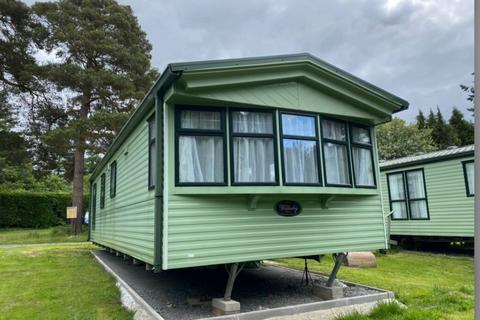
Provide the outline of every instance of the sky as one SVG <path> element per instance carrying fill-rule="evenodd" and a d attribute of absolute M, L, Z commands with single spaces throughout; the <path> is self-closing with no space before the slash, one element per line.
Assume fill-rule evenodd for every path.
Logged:
<path fill-rule="evenodd" d="M 327 1 L 323 0 L 178 0 L 174 1 L 132 0 L 120 0 L 120 3 L 130 5 L 152 45 L 152 65 L 162 71 L 168 63 L 175 62 L 285 54 L 308 52 L 334 65 L 411 102 L 409 109 L 396 115 L 412 122 L 420 109 L 427 113 L 438 106 L 445 117 L 449 118 L 452 106 L 458 106 L 469 118 L 471 113 L 465 110 L 471 105 L 459 84 L 473 84 L 474 56 L 474 29 L 473 0 L 348 0 Z"/>

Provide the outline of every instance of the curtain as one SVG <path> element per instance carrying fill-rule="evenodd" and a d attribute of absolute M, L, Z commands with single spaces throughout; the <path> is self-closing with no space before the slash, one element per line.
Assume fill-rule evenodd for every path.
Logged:
<path fill-rule="evenodd" d="M 283 142 L 285 178 L 287 183 L 319 183 L 317 160 L 317 149 L 315 141 L 300 140 L 284 139 Z"/>
<path fill-rule="evenodd" d="M 370 134 L 368 129 L 363 128 L 354 126 L 352 126 L 352 138 L 353 142 L 360 143 L 371 144 L 370 138 Z"/>
<path fill-rule="evenodd" d="M 400 201 L 398 202 L 392 202 L 392 211 L 393 209 L 392 217 L 395 219 L 406 219 L 407 217 L 407 211 L 406 204 L 404 201 Z"/>
<path fill-rule="evenodd" d="M 234 133 L 248 133 L 269 134 L 273 134 L 273 121 L 272 114 L 268 113 L 250 112 L 241 111 L 239 112 L 232 112 L 232 119 L 233 129 L 232 127 Z"/>
<path fill-rule="evenodd" d="M 217 136 L 179 136 L 179 182 L 202 183 L 214 182 L 219 183 L 224 182 L 223 137 Z"/>
<path fill-rule="evenodd" d="M 352 147 L 353 159 L 354 168 L 355 176 L 355 180 L 357 185 L 366 186 L 374 186 L 375 184 L 374 178 L 372 158 L 370 149 L 356 147 Z"/>
<path fill-rule="evenodd" d="M 428 217 L 426 200 L 411 200 L 410 203 L 410 211 L 411 219 L 419 219 L 426 218 Z"/>
<path fill-rule="evenodd" d="M 413 199 L 425 198 L 424 176 L 422 171 L 418 170 L 419 171 L 413 171 L 407 172 L 407 180 L 408 190 L 410 202 L 410 215 L 412 219 L 426 218 L 428 217 L 426 200 L 415 200 Z"/>
<path fill-rule="evenodd" d="M 472 162 L 470 162 L 465 164 L 465 168 L 467 177 L 468 190 L 470 194 L 474 194 L 475 192 L 475 186 L 474 167 L 474 163 Z"/>
<path fill-rule="evenodd" d="M 327 120 L 322 120 L 322 134 L 324 138 L 342 141 L 346 141 L 346 129 L 344 124 L 339 122 Z"/>
<path fill-rule="evenodd" d="M 344 145 L 337 144 L 326 142 L 328 143 L 324 143 L 324 150 L 326 178 L 327 182 L 331 184 L 350 184 L 350 180 L 348 164 L 348 160 L 347 147 Z"/>
<path fill-rule="evenodd" d="M 286 114 L 282 114 L 282 131 L 283 135 L 303 136 L 310 137 L 316 137 L 315 117 L 305 116 L 294 115 Z"/>
<path fill-rule="evenodd" d="M 196 111 L 183 110 L 181 113 L 181 129 L 194 129 L 221 130 L 221 116 L 220 112 L 208 111 Z"/>
<path fill-rule="evenodd" d="M 389 188 L 391 200 L 404 200 L 405 198 L 403 176 L 402 172 L 398 174 L 394 174 L 388 175 L 388 178 Z"/>
<path fill-rule="evenodd" d="M 275 173 L 274 150 L 273 139 L 269 138 L 236 137 L 235 137 L 233 141 L 234 173 L 234 182 L 257 182 L 262 183 L 271 182 L 275 182 Z"/>

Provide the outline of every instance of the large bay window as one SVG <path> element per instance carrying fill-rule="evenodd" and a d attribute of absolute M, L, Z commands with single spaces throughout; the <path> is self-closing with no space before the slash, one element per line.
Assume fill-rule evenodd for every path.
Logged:
<path fill-rule="evenodd" d="M 225 168 L 225 113 L 223 109 L 189 109 L 183 108 L 178 111 L 177 118 L 177 162 L 177 184 L 199 184 L 222 185 L 226 185 Z"/>
<path fill-rule="evenodd" d="M 233 179 L 232 184 L 276 184 L 276 159 L 274 113 L 270 111 L 263 111 L 259 112 L 255 111 L 233 111 L 230 113 L 231 121 L 231 131 Z"/>
<path fill-rule="evenodd" d="M 354 179 L 355 185 L 361 187 L 375 187 L 375 178 L 373 160 L 373 154 L 372 141 L 369 128 L 353 125 L 350 126 L 351 139 L 351 145 L 353 165 Z"/>
<path fill-rule="evenodd" d="M 427 200 L 424 174 L 423 169 L 417 169 L 406 171 L 387 174 L 387 178 L 390 204 L 390 208 L 393 212 L 392 215 L 392 219 L 397 220 L 408 220 L 406 219 L 416 220 L 429 219 L 428 206 Z"/>
<path fill-rule="evenodd" d="M 318 153 L 318 140 L 316 120 L 316 116 L 281 113 L 281 120 L 282 147 L 283 163 L 283 180 L 285 185 L 306 185 L 311 184 L 316 185 L 320 184 Z"/>
<path fill-rule="evenodd" d="M 321 119 L 323 152 L 325 167 L 325 177 L 327 186 L 351 186 L 351 179 L 350 177 L 347 132 L 347 126 L 345 122 L 331 119 Z"/>

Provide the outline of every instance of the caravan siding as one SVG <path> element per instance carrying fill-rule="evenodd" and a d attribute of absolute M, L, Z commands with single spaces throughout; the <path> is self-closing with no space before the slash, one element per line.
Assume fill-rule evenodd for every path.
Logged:
<path fill-rule="evenodd" d="M 422 236 L 437 236 L 474 237 L 474 197 L 467 197 L 465 181 L 462 162 L 473 159 L 473 157 L 464 157 L 450 160 L 439 161 L 420 165 L 390 169 L 382 172 L 381 177 L 381 181 L 384 197 L 384 207 L 387 215 L 390 210 L 386 176 L 389 173 L 420 168 L 424 168 L 425 181 L 430 220 L 390 220 L 390 235 L 397 235 Z"/>
<path fill-rule="evenodd" d="M 143 261 L 153 264 L 154 260 L 154 190 L 148 190 L 148 118 L 145 118 L 135 129 L 95 179 L 93 183 L 97 184 L 96 214 L 95 229 L 91 229 L 91 241 L 106 246 Z M 110 164 L 117 160 L 117 177 L 116 194 L 114 198 L 110 198 Z M 105 207 L 100 209 L 101 183 L 101 176 L 105 172 Z"/>

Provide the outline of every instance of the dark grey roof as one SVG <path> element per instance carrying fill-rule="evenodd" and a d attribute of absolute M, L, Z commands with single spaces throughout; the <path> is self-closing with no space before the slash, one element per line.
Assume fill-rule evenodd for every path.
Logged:
<path fill-rule="evenodd" d="M 423 154 L 419 154 L 400 158 L 384 161 L 380 161 L 380 169 L 383 170 L 413 165 L 422 163 L 435 162 L 433 161 L 444 160 L 465 156 L 474 155 L 474 145 L 467 145 L 469 146 L 457 147 L 453 147 L 446 149 Z"/>

